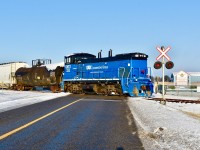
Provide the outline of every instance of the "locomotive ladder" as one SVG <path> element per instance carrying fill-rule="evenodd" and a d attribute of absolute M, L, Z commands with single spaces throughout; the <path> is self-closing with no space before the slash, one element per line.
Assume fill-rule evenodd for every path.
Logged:
<path fill-rule="evenodd" d="M 131 71 L 132 70 L 129 71 L 127 77 L 124 77 L 126 72 L 126 71 L 125 67 L 121 67 L 119 68 L 118 69 L 118 77 L 121 78 L 121 84 L 124 85 L 124 79 L 127 81 L 125 85 L 128 87 L 128 82 Z"/>
<path fill-rule="evenodd" d="M 10 86 L 13 86 L 11 85 L 15 83 L 15 77 L 16 67 L 16 63 L 11 63 L 11 67 L 10 76 Z"/>

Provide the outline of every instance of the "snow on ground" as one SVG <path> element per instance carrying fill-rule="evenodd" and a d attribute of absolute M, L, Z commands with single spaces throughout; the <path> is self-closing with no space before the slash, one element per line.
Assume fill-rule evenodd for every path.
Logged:
<path fill-rule="evenodd" d="M 37 103 L 48 100 L 53 99 L 55 98 L 65 96 L 70 94 L 68 93 L 62 93 L 64 92 L 58 93 L 53 93 L 49 91 L 44 92 L 34 91 L 20 91 L 4 90 L 0 90 L 0 112 L 2 112 L 17 108 L 32 104 Z"/>
<path fill-rule="evenodd" d="M 200 149 L 200 104 L 186 104 L 167 102 L 166 105 L 163 105 L 159 102 L 148 100 L 144 98 L 128 98 L 128 104 L 130 108 L 133 115 L 135 121 L 139 128 L 138 132 L 141 139 L 144 145 L 145 149 L 150 150 L 160 149 L 161 150 L 165 149 L 166 150 L 196 150 Z M 198 96 L 194 97 L 188 96 L 189 97 L 178 95 L 180 96 L 174 95 L 165 95 L 166 98 L 178 98 L 185 99 L 192 100 L 190 99 L 196 100 L 200 98 Z M 153 97 L 161 97 L 161 94 L 154 94 Z"/>

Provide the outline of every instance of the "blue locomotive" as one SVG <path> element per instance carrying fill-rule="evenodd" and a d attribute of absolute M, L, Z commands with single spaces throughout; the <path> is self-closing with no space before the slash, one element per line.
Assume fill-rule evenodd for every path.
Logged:
<path fill-rule="evenodd" d="M 98 58 L 94 55 L 87 53 L 76 53 L 65 57 L 64 62 L 65 62 L 64 69 L 63 77 L 64 87 L 64 91 L 72 93 L 93 93 L 107 95 L 118 95 L 141 96 L 150 96 L 153 92 L 153 85 L 148 75 L 148 71 L 151 69 L 147 67 L 147 61 L 148 55 L 141 53 L 135 52 L 137 53 L 133 53 L 117 54 L 116 56 L 112 56 L 112 50 L 110 50 L 108 57 L 102 58 L 101 56 L 101 52 L 98 53 Z"/>

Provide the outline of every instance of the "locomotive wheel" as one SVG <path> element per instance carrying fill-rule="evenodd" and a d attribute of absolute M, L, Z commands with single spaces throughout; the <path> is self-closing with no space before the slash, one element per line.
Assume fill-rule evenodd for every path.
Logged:
<path fill-rule="evenodd" d="M 62 90 L 60 86 L 58 89 L 58 92 L 61 92 Z"/>
<path fill-rule="evenodd" d="M 56 86 L 52 85 L 51 87 L 50 85 L 50 89 L 54 94 L 56 91 Z"/>
<path fill-rule="evenodd" d="M 106 88 L 102 88 L 104 89 L 101 89 L 101 94 L 104 95 L 108 95 L 108 92 Z"/>
<path fill-rule="evenodd" d="M 54 92 L 52 93 L 55 93 L 57 91 L 54 89 L 50 91 Z"/>
<path fill-rule="evenodd" d="M 67 86 L 64 86 L 64 92 L 67 92 Z"/>
<path fill-rule="evenodd" d="M 16 88 L 17 91 L 20 91 L 21 87 L 20 85 L 17 85 Z"/>
<path fill-rule="evenodd" d="M 70 87 L 66 88 L 68 89 L 67 92 L 73 93 L 73 89 L 71 85 Z"/>
<path fill-rule="evenodd" d="M 24 91 L 25 87 L 23 86 L 21 86 L 20 90 L 23 91 Z"/>

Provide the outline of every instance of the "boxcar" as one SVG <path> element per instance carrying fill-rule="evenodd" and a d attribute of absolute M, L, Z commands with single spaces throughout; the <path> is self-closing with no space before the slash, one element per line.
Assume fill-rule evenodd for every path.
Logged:
<path fill-rule="evenodd" d="M 15 73 L 18 68 L 23 67 L 28 67 L 29 65 L 27 63 L 23 62 L 9 62 L 7 63 L 1 63 L 0 66 L 0 88 L 6 88 L 4 89 L 11 88 L 16 82 Z"/>

